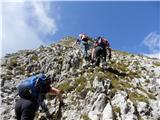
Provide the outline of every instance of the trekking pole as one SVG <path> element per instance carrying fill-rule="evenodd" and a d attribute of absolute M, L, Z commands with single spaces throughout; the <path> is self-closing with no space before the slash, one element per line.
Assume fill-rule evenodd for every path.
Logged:
<path fill-rule="evenodd" d="M 47 106 L 44 101 L 41 103 L 41 106 L 43 110 L 46 114 L 46 116 L 48 120 L 52 120 L 52 118 L 50 117 L 52 117 Z"/>
<path fill-rule="evenodd" d="M 62 116 L 62 113 L 61 108 L 65 105 L 63 104 L 65 103 L 61 102 L 60 101 L 58 110 L 56 114 L 57 120 L 60 120 Z"/>

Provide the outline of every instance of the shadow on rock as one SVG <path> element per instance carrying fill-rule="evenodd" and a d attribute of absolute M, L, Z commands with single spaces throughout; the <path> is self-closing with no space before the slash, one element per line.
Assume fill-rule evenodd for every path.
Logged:
<path fill-rule="evenodd" d="M 110 72 L 119 76 L 125 77 L 126 75 L 127 77 L 127 74 L 123 72 L 120 72 L 116 69 L 114 69 L 110 67 L 108 68 L 104 68 L 104 70 Z"/>
<path fill-rule="evenodd" d="M 62 116 L 62 112 L 61 107 L 60 105 L 59 108 L 57 112 L 55 114 L 54 112 L 52 116 L 54 116 L 53 119 L 54 120 L 61 120 Z"/>

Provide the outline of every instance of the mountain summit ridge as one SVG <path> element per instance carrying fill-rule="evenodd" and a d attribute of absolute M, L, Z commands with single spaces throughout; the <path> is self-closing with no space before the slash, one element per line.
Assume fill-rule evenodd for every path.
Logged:
<path fill-rule="evenodd" d="M 83 62 L 81 53 L 78 46 L 75 46 L 73 49 L 71 46 L 75 39 L 74 37 L 68 37 L 61 40 L 60 42 L 52 44 L 48 46 L 41 46 L 34 50 L 23 50 L 16 53 L 5 56 L 1 60 L 1 116 L 2 120 L 14 120 L 15 118 L 14 108 L 16 99 L 18 99 L 18 96 L 16 96 L 17 90 L 17 86 L 21 80 L 29 76 L 37 74 L 42 72 L 51 74 L 53 76 L 55 75 L 53 86 L 54 86 L 60 89 L 64 92 L 63 95 L 66 106 L 61 109 L 61 116 L 57 119 L 58 104 L 55 99 L 48 95 L 46 97 L 46 102 L 48 106 L 50 113 L 52 113 L 53 120 L 122 120 L 148 120 L 152 119 L 156 120 L 160 119 L 160 63 L 159 59 L 155 59 L 143 56 L 115 50 L 112 51 L 112 59 L 107 61 L 107 67 L 94 67 L 90 66 L 87 68 L 83 68 L 82 65 Z M 39 111 L 37 114 L 35 119 L 38 120 L 45 119 L 45 114 Z"/>

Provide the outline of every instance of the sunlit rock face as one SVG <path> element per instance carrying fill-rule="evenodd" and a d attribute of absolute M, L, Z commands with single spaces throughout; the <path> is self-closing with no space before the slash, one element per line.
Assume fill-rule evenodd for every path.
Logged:
<path fill-rule="evenodd" d="M 3 120 L 15 120 L 15 114 L 14 109 L 15 103 L 19 96 L 17 96 L 17 87 L 20 81 L 27 77 L 43 72 L 44 73 L 49 73 L 53 81 L 52 87 L 53 86 L 62 90 L 64 99 L 65 105 L 60 111 L 59 109 L 59 102 L 55 99 L 48 95 L 46 95 L 46 99 L 45 101 L 54 120 L 125 120 L 156 120 L 160 119 L 160 60 L 138 55 L 128 53 L 115 50 L 112 51 L 112 58 L 109 62 L 108 58 L 106 66 L 95 67 L 89 62 L 87 67 L 83 67 L 83 60 L 80 48 L 78 45 L 73 48 L 71 47 L 75 39 L 76 38 L 71 37 L 67 37 L 62 40 L 58 43 L 47 46 L 41 46 L 34 50 L 25 50 L 12 54 L 6 56 L 1 59 L 1 80 L 0 78 L 1 86 L 1 108 L 0 106 L 1 118 Z M 39 110 L 36 115 L 35 120 L 47 119 L 46 114 Z"/>

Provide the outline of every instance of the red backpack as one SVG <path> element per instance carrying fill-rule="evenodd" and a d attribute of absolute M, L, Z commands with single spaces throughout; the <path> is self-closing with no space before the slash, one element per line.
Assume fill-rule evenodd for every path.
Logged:
<path fill-rule="evenodd" d="M 100 37 L 99 37 L 96 39 L 95 46 L 100 46 L 104 48 L 111 46 L 110 45 L 107 39 Z"/>

